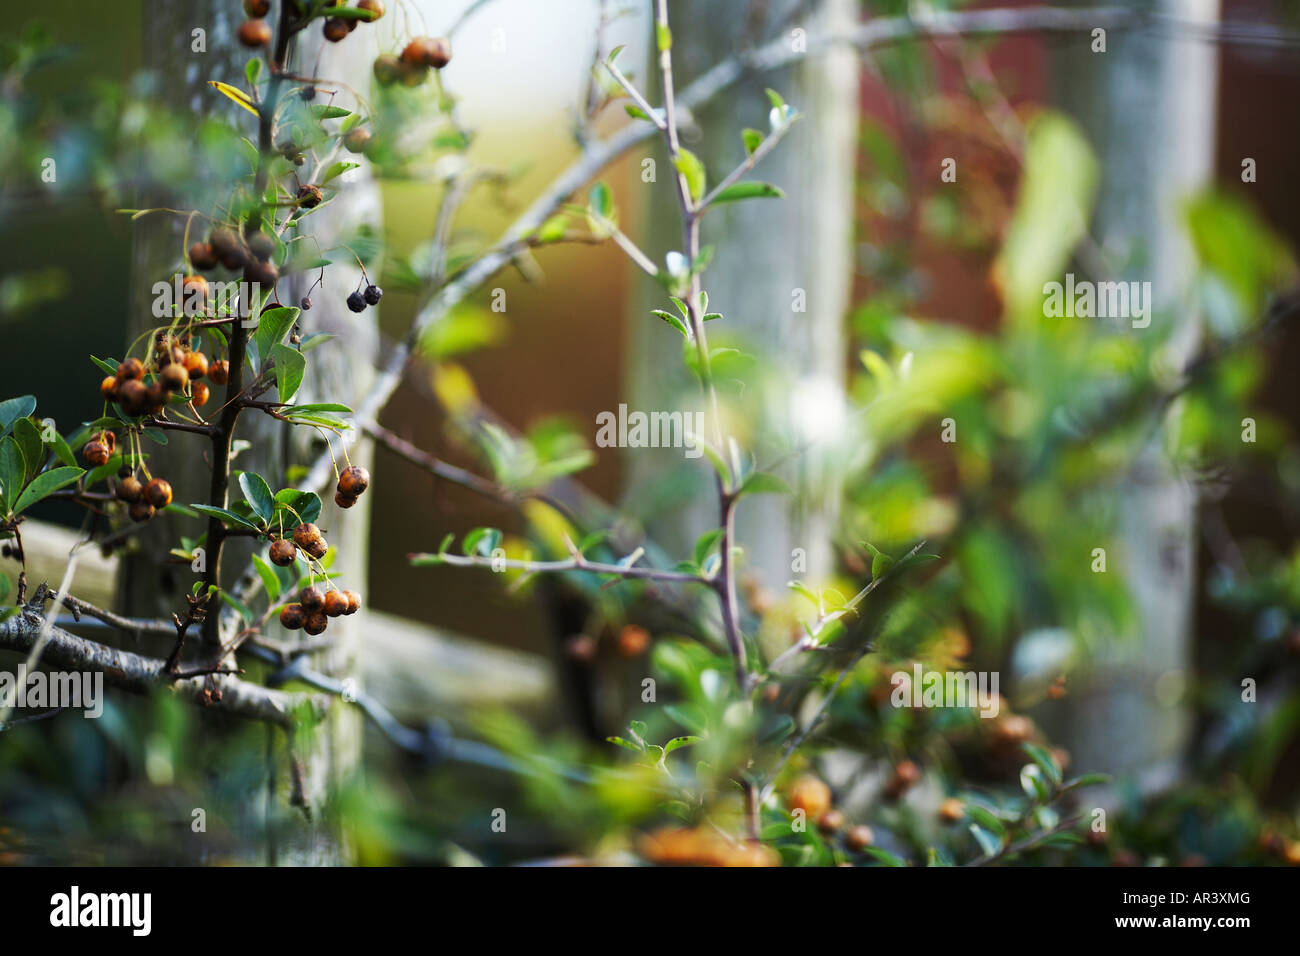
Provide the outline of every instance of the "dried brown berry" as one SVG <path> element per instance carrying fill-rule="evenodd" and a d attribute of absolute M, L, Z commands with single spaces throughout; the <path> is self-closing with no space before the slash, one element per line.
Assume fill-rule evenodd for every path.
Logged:
<path fill-rule="evenodd" d="M 144 490 L 141 482 L 135 476 L 126 476 L 119 481 L 115 489 L 115 495 L 119 500 L 130 503 L 140 500 Z"/>
<path fill-rule="evenodd" d="M 130 378 L 118 384 L 117 401 L 123 412 L 129 416 L 135 417 L 143 414 L 148 408 L 147 388 L 139 379 Z"/>
<path fill-rule="evenodd" d="M 818 826 L 821 831 L 826 834 L 832 834 L 840 830 L 845 825 L 845 817 L 839 810 L 831 809 L 822 815 L 818 822 Z"/>
<path fill-rule="evenodd" d="M 856 852 L 860 852 L 874 844 L 874 834 L 869 826 L 859 824 L 850 828 L 845 835 L 845 842 L 848 848 Z"/>
<path fill-rule="evenodd" d="M 327 41 L 336 43 L 339 42 L 347 36 L 350 31 L 348 27 L 348 22 L 341 18 L 330 18 L 325 20 L 323 27 L 323 34 Z"/>
<path fill-rule="evenodd" d="M 272 40 L 272 31 L 269 25 L 262 19 L 251 19 L 242 23 L 238 29 L 238 40 L 244 47 L 257 48 L 267 45 Z"/>
<path fill-rule="evenodd" d="M 813 775 L 806 775 L 794 781 L 787 795 L 787 802 L 792 810 L 800 809 L 804 811 L 808 819 L 816 822 L 831 809 L 832 799 L 831 789 L 822 781 Z"/>
<path fill-rule="evenodd" d="M 304 624 L 304 631 L 310 635 L 318 635 L 326 630 L 328 622 L 327 616 L 321 611 L 317 611 L 308 614 Z"/>
<path fill-rule="evenodd" d="M 144 522 L 153 518 L 155 513 L 155 508 L 147 501 L 142 499 L 131 503 L 129 510 L 129 515 L 132 520 L 139 522 Z"/>
<path fill-rule="evenodd" d="M 401 56 L 401 60 L 408 63 L 439 69 L 445 67 L 451 59 L 451 48 L 449 40 L 443 38 L 417 37 L 409 42 L 403 50 Z"/>
<path fill-rule="evenodd" d="M 227 360 L 223 359 L 219 359 L 210 363 L 208 373 L 209 377 L 213 384 L 224 385 L 228 382 L 229 376 L 229 364 Z"/>
<path fill-rule="evenodd" d="M 342 472 L 337 483 L 337 492 L 355 498 L 360 496 L 368 489 L 370 478 L 368 470 L 360 466 L 351 465 Z"/>
<path fill-rule="evenodd" d="M 159 509 L 164 508 L 172 502 L 172 489 L 169 482 L 160 478 L 154 478 L 144 487 L 144 496 L 148 503 Z"/>
<path fill-rule="evenodd" d="M 323 194 L 320 188 L 313 184 L 302 184 L 297 191 L 297 198 L 300 206 L 310 209 L 315 207 L 320 204 L 323 198 Z"/>
<path fill-rule="evenodd" d="M 106 445 L 98 441 L 90 441 L 82 448 L 82 456 L 87 465 L 94 467 L 102 466 L 110 460 L 111 454 Z"/>
<path fill-rule="evenodd" d="M 949 824 L 959 822 L 965 815 L 965 808 L 963 803 L 960 799 L 953 797 L 949 797 L 942 801 L 939 809 L 938 814 L 942 821 Z"/>
<path fill-rule="evenodd" d="M 209 243 L 214 251 L 223 261 L 229 256 L 241 253 L 241 248 L 237 235 L 232 229 L 225 227 L 218 227 L 212 231 L 209 237 Z"/>
<path fill-rule="evenodd" d="M 259 231 L 248 237 L 247 241 L 248 249 L 256 259 L 263 261 L 270 260 L 275 251 L 274 241 L 266 234 Z"/>
<path fill-rule="evenodd" d="M 182 283 L 182 305 L 189 310 L 201 309 L 208 297 L 208 284 L 206 278 L 197 274 L 184 276 Z"/>
<path fill-rule="evenodd" d="M 399 60 L 399 79 L 403 86 L 410 88 L 416 87 L 426 81 L 429 73 L 429 67 L 421 62 L 410 62 L 406 60 Z"/>
<path fill-rule="evenodd" d="M 296 630 L 303 627 L 306 619 L 306 614 L 300 605 L 296 604 L 288 604 L 282 610 L 279 617 L 281 625 L 287 629 L 292 630 Z"/>
<path fill-rule="evenodd" d="M 101 380 L 100 390 L 103 398 L 108 401 L 114 400 L 116 396 L 118 384 L 118 379 L 114 376 L 107 376 Z"/>
<path fill-rule="evenodd" d="M 400 62 L 394 54 L 382 54 L 373 63 L 373 74 L 377 82 L 382 86 L 387 87 L 396 82 L 400 74 Z"/>
<path fill-rule="evenodd" d="M 110 455 L 114 453 L 116 449 L 116 437 L 114 432 L 105 430 L 92 435 L 93 440 L 101 442 L 108 448 Z"/>
<path fill-rule="evenodd" d="M 347 602 L 347 607 L 345 614 L 349 615 L 354 614 L 360 609 L 361 603 L 360 597 L 355 591 L 348 590 L 344 592 Z"/>
<path fill-rule="evenodd" d="M 139 359 L 133 357 L 125 360 L 117 366 L 117 378 L 121 381 L 142 379 L 144 374 L 144 369 L 143 365 Z"/>
<path fill-rule="evenodd" d="M 325 591 L 319 586 L 313 585 L 303 589 L 299 594 L 299 602 L 307 612 L 312 612 L 324 609 L 325 599 Z"/>
<path fill-rule="evenodd" d="M 215 269 L 219 263 L 219 257 L 210 243 L 200 241 L 191 245 L 188 252 L 188 257 L 191 265 L 196 269 L 205 270 Z"/>
<path fill-rule="evenodd" d="M 345 509 L 349 509 L 357 503 L 357 497 L 345 495 L 341 492 L 336 491 L 334 498 L 336 505 L 340 508 Z"/>
<path fill-rule="evenodd" d="M 373 22 L 383 16 L 385 12 L 385 6 L 382 0 L 358 0 L 357 7 L 359 9 L 367 11 L 370 15 L 366 22 Z"/>
<path fill-rule="evenodd" d="M 336 617 L 341 616 L 346 613 L 349 605 L 348 600 L 344 592 L 338 589 L 332 589 L 326 593 L 324 603 L 324 611 L 327 616 L 332 617 Z"/>
<path fill-rule="evenodd" d="M 294 542 L 298 547 L 306 549 L 308 545 L 315 541 L 323 539 L 319 528 L 315 524 L 307 522 L 299 525 L 293 532 L 293 538 Z"/>
<path fill-rule="evenodd" d="M 323 559 L 328 550 L 328 544 L 325 539 L 321 537 L 308 544 L 304 549 L 309 556 L 317 560 Z"/>
<path fill-rule="evenodd" d="M 272 563 L 282 567 L 292 565 L 296 557 L 296 549 L 293 543 L 286 539 L 278 539 L 272 542 L 269 551 L 269 556 Z"/>
<path fill-rule="evenodd" d="M 257 18 L 265 17 L 270 9 L 270 0 L 243 0 L 243 6 L 246 17 Z"/>
<path fill-rule="evenodd" d="M 173 361 L 163 366 L 159 374 L 159 383 L 169 392 L 183 391 L 188 385 L 189 377 L 184 366 Z"/>
<path fill-rule="evenodd" d="M 146 388 L 145 395 L 145 403 L 148 410 L 153 413 L 157 413 L 168 401 L 168 392 L 159 382 L 155 382 Z"/>
<path fill-rule="evenodd" d="M 255 283 L 264 289 L 272 289 L 278 281 L 279 277 L 278 269 L 272 262 L 249 259 L 244 266 L 244 278 L 247 282 Z"/>
<path fill-rule="evenodd" d="M 620 655 L 630 658 L 640 656 L 648 649 L 650 642 L 650 634 L 645 628 L 634 625 L 627 625 L 621 629 L 617 643 L 617 648 Z"/>
<path fill-rule="evenodd" d="M 210 388 L 205 384 L 200 382 L 191 385 L 191 401 L 194 406 L 198 407 L 206 404 L 210 396 Z"/>
<path fill-rule="evenodd" d="M 197 351 L 192 351 L 184 356 L 183 365 L 191 381 L 204 377 L 207 373 L 209 364 L 205 354 Z"/>

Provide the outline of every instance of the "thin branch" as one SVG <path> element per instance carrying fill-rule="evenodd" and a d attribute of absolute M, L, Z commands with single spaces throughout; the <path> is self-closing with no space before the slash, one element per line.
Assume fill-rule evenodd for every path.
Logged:
<path fill-rule="evenodd" d="M 708 579 L 692 573 L 628 565 L 589 561 L 575 550 L 572 558 L 547 561 L 534 561 L 519 559 L 497 558 L 474 555 L 465 556 L 446 553 L 440 554 L 418 553 L 408 555 L 409 560 L 437 558 L 437 563 L 458 567 L 488 568 L 496 571 L 507 570 L 519 570 L 529 573 L 550 573 L 572 571 L 580 571 L 597 574 L 608 574 L 623 578 L 668 582 L 702 584 L 706 585 L 711 583 Z"/>
<path fill-rule="evenodd" d="M 296 711 L 305 705 L 321 713 L 327 704 L 310 695 L 280 692 L 224 675 L 202 678 L 179 679 L 166 673 L 163 660 L 113 648 L 82 638 L 56 627 L 49 627 L 42 653 L 43 662 L 57 668 L 103 674 L 107 685 L 134 693 L 145 693 L 163 687 L 190 701 L 203 704 L 214 710 L 284 726 L 293 726 Z M 28 603 L 20 613 L 0 624 L 0 649 L 29 653 L 36 645 L 42 629 L 48 623 L 36 603 Z M 210 694 L 211 704 L 204 697 L 204 690 L 213 685 L 222 692 L 219 700 Z"/>

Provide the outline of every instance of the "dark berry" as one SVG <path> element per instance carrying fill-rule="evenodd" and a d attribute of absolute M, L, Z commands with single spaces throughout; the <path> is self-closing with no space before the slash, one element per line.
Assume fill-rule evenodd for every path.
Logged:
<path fill-rule="evenodd" d="M 372 306 L 377 305 L 383 295 L 383 290 L 376 285 L 370 284 L 365 289 L 363 294 L 367 304 Z"/>
<path fill-rule="evenodd" d="M 362 293 L 358 291 L 349 295 L 346 301 L 348 308 L 355 313 L 359 313 L 365 310 L 367 304 Z"/>
<path fill-rule="evenodd" d="M 293 543 L 286 539 L 278 539 L 270 545 L 269 554 L 272 563 L 282 567 L 292 565 L 296 557 L 296 549 Z"/>
<path fill-rule="evenodd" d="M 346 496 L 354 498 L 358 497 L 368 489 L 370 478 L 369 472 L 365 468 L 355 465 L 351 465 L 342 472 L 337 483 L 337 491 Z"/>

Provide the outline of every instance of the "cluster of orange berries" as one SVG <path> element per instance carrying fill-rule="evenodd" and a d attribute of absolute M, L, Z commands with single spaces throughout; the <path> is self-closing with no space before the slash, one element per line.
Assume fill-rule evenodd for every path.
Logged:
<path fill-rule="evenodd" d="M 125 465 L 119 472 L 119 479 L 114 489 L 114 493 L 117 498 L 128 505 L 131 519 L 138 522 L 143 522 L 152 519 L 157 511 L 167 507 L 172 501 L 173 496 L 171 484 L 163 478 L 151 478 L 143 484 L 136 476 L 134 469 Z"/>
<path fill-rule="evenodd" d="M 400 55 L 382 54 L 373 63 L 373 75 L 379 84 L 386 87 L 398 82 L 407 87 L 417 86 L 426 81 L 430 69 L 440 70 L 449 64 L 452 56 L 450 41 L 446 38 L 417 37 L 406 44 Z"/>
<path fill-rule="evenodd" d="M 274 287 L 279 278 L 278 269 L 271 260 L 275 250 L 273 240 L 258 229 L 242 239 L 236 231 L 223 225 L 211 230 L 207 240 L 195 242 L 188 250 L 188 258 L 193 267 L 202 271 L 212 271 L 220 265 L 232 271 L 243 270 L 244 281 L 255 282 L 268 289 Z M 199 290 L 205 301 L 207 296 L 207 281 L 201 275 L 190 275 L 183 280 L 183 292 L 188 299 L 193 289 Z"/>
<path fill-rule="evenodd" d="M 292 540 L 282 538 L 272 542 L 269 554 L 271 561 L 278 566 L 287 567 L 295 561 L 297 548 L 301 548 L 309 557 L 320 560 L 328 550 L 328 545 L 318 526 L 308 521 L 296 526 L 292 534 Z"/>
<path fill-rule="evenodd" d="M 302 629 L 309 635 L 319 635 L 326 630 L 329 618 L 353 614 L 360 609 L 360 597 L 356 592 L 342 590 L 332 586 L 326 590 L 317 585 L 312 585 L 301 590 L 297 596 L 297 601 L 286 605 L 281 611 L 279 618 L 281 625 L 290 630 Z"/>
<path fill-rule="evenodd" d="M 359 496 L 368 489 L 370 481 L 369 472 L 363 467 L 352 465 L 344 470 L 339 477 L 336 487 L 335 502 L 340 508 L 347 509 L 355 505 Z"/>
<path fill-rule="evenodd" d="M 640 840 L 638 848 L 641 855 L 651 862 L 662 865 L 686 865 L 732 867 L 773 867 L 781 865 L 779 854 L 771 847 L 756 842 L 733 842 L 712 827 L 700 826 L 689 828 L 663 828 L 645 836 Z"/>
<path fill-rule="evenodd" d="M 787 803 L 792 810 L 802 810 L 808 820 L 816 824 L 821 832 L 829 837 L 843 830 L 845 847 L 854 852 L 861 852 L 874 844 L 874 835 L 870 827 L 864 824 L 857 824 L 844 829 L 846 822 L 843 813 L 833 807 L 832 793 L 828 785 L 814 775 L 804 775 L 794 781 L 787 793 Z"/>
<path fill-rule="evenodd" d="M 174 394 L 185 394 L 196 408 L 209 401 L 210 391 L 208 385 L 198 380 L 206 376 L 215 384 L 225 384 L 230 373 L 225 359 L 210 363 L 206 354 L 160 336 L 155 348 L 155 354 L 149 370 L 138 358 L 128 358 L 119 364 L 115 375 L 103 378 L 99 390 L 106 401 L 116 402 L 124 414 L 134 417 L 160 412 Z M 146 382 L 146 376 L 151 370 L 152 378 Z"/>
<path fill-rule="evenodd" d="M 639 657 L 647 651 L 651 643 L 651 633 L 643 627 L 627 623 L 621 628 L 616 638 L 614 646 L 620 656 L 631 659 Z M 576 634 L 567 639 L 564 649 L 566 654 L 573 660 L 581 664 L 590 664 L 596 659 L 599 648 L 597 640 L 586 634 Z"/>

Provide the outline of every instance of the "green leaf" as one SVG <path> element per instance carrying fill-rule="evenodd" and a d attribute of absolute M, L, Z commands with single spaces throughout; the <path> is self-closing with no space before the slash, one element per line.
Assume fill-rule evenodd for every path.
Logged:
<path fill-rule="evenodd" d="M 274 569 L 263 559 L 259 555 L 253 554 L 252 559 L 258 574 L 262 581 L 270 602 L 274 603 L 281 594 L 281 582 Z"/>
<path fill-rule="evenodd" d="M 991 833 L 1000 840 L 1004 837 L 1006 832 L 1003 823 L 987 808 L 971 802 L 965 805 L 966 816 L 973 822 Z"/>
<path fill-rule="evenodd" d="M 339 161 L 331 165 L 325 174 L 320 180 L 320 183 L 326 183 L 352 169 L 359 168 L 360 164 L 355 162 L 343 161 Z"/>
<path fill-rule="evenodd" d="M 295 307 L 275 307 L 262 312 L 252 340 L 256 345 L 258 357 L 269 356 L 272 346 L 280 342 L 291 329 L 299 316 L 300 310 Z"/>
<path fill-rule="evenodd" d="M 246 63 L 245 70 L 245 75 L 251 90 L 255 89 L 261 73 L 262 61 L 260 57 L 253 57 Z"/>
<path fill-rule="evenodd" d="M 747 154 L 752 156 L 756 149 L 761 145 L 765 138 L 764 134 L 752 128 L 747 128 L 742 131 L 742 137 Z"/>
<path fill-rule="evenodd" d="M 724 529 L 718 528 L 706 532 L 698 538 L 693 551 L 694 564 L 702 565 L 705 559 L 724 534 Z"/>
<path fill-rule="evenodd" d="M 463 553 L 468 556 L 476 554 L 489 558 L 501 541 L 501 532 L 494 528 L 480 527 L 474 529 L 465 536 L 462 546 Z"/>
<path fill-rule="evenodd" d="M 612 215 L 612 195 L 607 185 L 603 182 L 597 182 L 590 189 L 588 198 L 591 209 L 599 216 L 605 219 L 610 219 Z"/>
<path fill-rule="evenodd" d="M 607 741 L 623 748 L 639 754 L 643 752 L 643 747 L 637 745 L 619 736 L 610 736 L 606 738 Z"/>
<path fill-rule="evenodd" d="M 1026 742 L 1021 745 L 1024 751 L 1039 767 L 1054 786 L 1059 786 L 1062 781 L 1062 772 L 1052 755 L 1044 748 L 1032 743 Z"/>
<path fill-rule="evenodd" d="M 51 469 L 38 475 L 20 495 L 13 509 L 15 513 L 19 513 L 61 488 L 73 483 L 85 473 L 83 468 L 66 466 Z"/>
<path fill-rule="evenodd" d="M 269 356 L 274 363 L 280 403 L 285 403 L 291 400 L 301 385 L 305 372 L 306 360 L 299 351 L 283 344 L 276 344 L 271 348 Z"/>
<path fill-rule="evenodd" d="M 697 156 L 686 148 L 681 148 L 673 163 L 685 179 L 691 199 L 697 201 L 703 195 L 706 184 L 706 173 L 703 165 Z"/>
<path fill-rule="evenodd" d="M 21 418 L 13 424 L 13 436 L 22 451 L 26 467 L 25 479 L 29 480 L 33 477 L 43 464 L 46 456 L 45 447 L 41 439 L 39 430 L 30 418 Z"/>
<path fill-rule="evenodd" d="M 537 230 L 536 237 L 538 242 L 545 243 L 557 241 L 563 238 L 568 228 L 568 215 L 561 213 L 551 217 Z"/>
<path fill-rule="evenodd" d="M 634 119 L 651 120 L 650 116 L 638 106 L 632 103 L 627 103 L 623 105 L 626 113 Z"/>
<path fill-rule="evenodd" d="M 721 204 L 755 198 L 784 198 L 785 194 L 780 188 L 772 184 L 760 182 L 741 182 L 728 187 L 720 192 L 710 203 L 710 207 Z"/>
<path fill-rule="evenodd" d="M 762 472 L 753 472 L 742 484 L 740 491 L 741 495 L 774 493 L 775 494 L 792 495 L 793 491 L 784 480 L 773 474 Z"/>
<path fill-rule="evenodd" d="M 252 472 L 242 472 L 239 477 L 238 482 L 247 502 L 253 510 L 264 523 L 269 523 L 273 518 L 276 502 L 266 481 L 259 474 Z"/>
<path fill-rule="evenodd" d="M 244 603 L 226 591 L 221 591 L 222 598 L 236 610 L 247 625 L 252 626 L 256 622 L 256 617 L 251 609 Z"/>
<path fill-rule="evenodd" d="M 111 359 L 107 360 L 101 359 L 91 355 L 90 358 L 107 376 L 116 376 L 117 362 Z"/>
<path fill-rule="evenodd" d="M 214 517 L 226 523 L 250 530 L 257 531 L 261 530 L 251 521 L 227 509 L 203 504 L 193 504 L 189 506 L 201 514 L 210 517 Z"/>
<path fill-rule="evenodd" d="M 311 107 L 311 111 L 316 118 L 320 120 L 340 118 L 351 115 L 351 111 L 341 107 L 330 105 L 316 104 Z"/>
<path fill-rule="evenodd" d="M 37 404 L 35 396 L 27 395 L 0 402 L 0 437 L 7 435 L 10 429 L 17 420 L 30 416 L 35 410 Z"/>
<path fill-rule="evenodd" d="M 319 518 L 322 508 L 322 501 L 316 493 L 292 488 L 287 488 L 276 493 L 275 498 L 278 507 L 286 510 L 292 518 L 286 523 L 288 527 L 295 527 L 300 523 L 313 523 Z"/>
<path fill-rule="evenodd" d="M 0 440 L 0 500 L 3 504 L 3 510 L 5 514 L 11 513 L 13 504 L 17 501 L 23 485 L 26 469 L 26 464 L 19 446 L 12 436 Z"/>
<path fill-rule="evenodd" d="M 690 332 L 682 319 L 664 310 L 654 309 L 652 313 L 660 318 L 665 322 L 673 327 L 684 337 L 689 340 L 690 338 Z"/>
<path fill-rule="evenodd" d="M 673 738 L 664 745 L 665 756 L 679 749 L 699 741 L 701 737 L 693 735 L 686 735 Z"/>
<path fill-rule="evenodd" d="M 671 49 L 672 45 L 672 36 L 671 29 L 666 24 L 660 23 L 656 23 L 656 42 L 658 52 L 662 53 Z"/>

